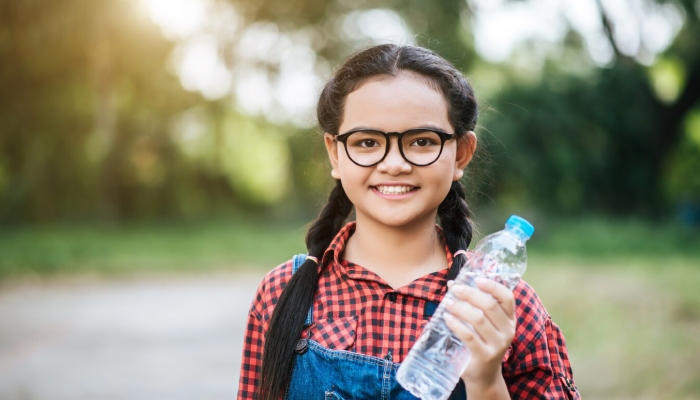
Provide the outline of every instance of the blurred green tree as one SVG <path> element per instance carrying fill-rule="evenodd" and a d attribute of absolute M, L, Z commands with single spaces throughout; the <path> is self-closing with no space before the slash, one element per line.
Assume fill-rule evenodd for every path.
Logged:
<path fill-rule="evenodd" d="M 655 3 L 675 6 L 684 17 L 682 26 L 671 44 L 650 67 L 640 62 L 642 58 L 622 52 L 618 44 L 623 36 L 617 34 L 620 22 L 610 18 L 601 1 L 597 2 L 600 21 L 614 55 L 609 65 L 596 65 L 588 58 L 582 36 L 570 25 L 560 58 L 550 58 L 539 73 L 540 79 L 518 79 L 521 73 L 508 66 L 484 63 L 476 52 L 471 32 L 472 2 L 414 0 L 402 2 L 390 1 L 330 2 L 309 0 L 252 2 L 229 0 L 240 12 L 247 24 L 270 22 L 278 25 L 281 32 L 312 31 L 320 38 L 315 42 L 320 62 L 334 65 L 353 49 L 371 43 L 371 38 L 359 36 L 355 41 L 347 32 L 347 16 L 353 13 L 387 9 L 398 14 L 416 36 L 416 42 L 435 49 L 467 73 L 480 69 L 505 70 L 506 84 L 494 95 L 490 95 L 481 126 L 494 135 L 487 138 L 492 182 L 480 186 L 485 197 L 504 201 L 529 202 L 534 206 L 554 212 L 598 211 L 625 214 L 661 215 L 668 209 L 670 197 L 665 183 L 670 171 L 688 170 L 673 167 L 676 150 L 684 136 L 683 123 L 700 97 L 700 12 L 694 0 L 660 0 Z M 665 64 L 680 72 L 675 78 L 675 89 L 659 84 L 658 66 Z M 649 52 L 641 45 L 638 53 Z M 633 19 L 642 16 L 628 15 Z"/>
<path fill-rule="evenodd" d="M 492 99 L 492 105 L 500 113 L 487 116 L 485 123 L 507 147 L 507 151 L 494 151 L 494 170 L 500 184 L 490 190 L 496 194 L 502 191 L 523 191 L 534 204 L 549 210 L 564 212 L 599 211 L 621 214 L 635 214 L 658 217 L 664 215 L 681 200 L 691 200 L 700 208 L 700 193 L 692 177 L 683 173 L 691 164 L 700 167 L 700 159 L 689 157 L 691 148 L 699 148 L 685 143 L 689 130 L 685 123 L 700 98 L 700 34 L 700 12 L 693 1 L 671 2 L 681 10 L 686 19 L 672 44 L 651 66 L 642 65 L 636 56 L 622 53 L 617 44 L 615 26 L 602 10 L 600 16 L 609 42 L 614 51 L 614 59 L 609 66 L 599 67 L 582 76 L 572 73 L 566 60 L 552 60 L 545 65 L 543 79 L 534 83 L 517 83 L 506 88 Z M 567 45 L 582 50 L 581 39 L 572 31 Z M 670 82 L 660 85 L 664 73 L 672 73 Z M 675 181 L 669 192 L 669 180 Z M 646 50 L 640 45 L 639 53 Z"/>
<path fill-rule="evenodd" d="M 204 103 L 200 95 L 185 91 L 175 75 L 166 71 L 174 44 L 163 37 L 159 28 L 130 2 L 118 0 L 99 1 L 69 0 L 48 3 L 36 0 L 7 0 L 0 4 L 0 182 L 0 221 L 19 222 L 98 218 L 111 220 L 120 218 L 180 215 L 204 193 L 212 197 L 218 192 L 225 199 L 231 199 L 230 186 L 223 177 L 190 162 L 173 143 L 171 132 L 172 119 L 194 105 Z"/>
<path fill-rule="evenodd" d="M 35 0 L 4 0 L 0 8 L 0 221 L 40 221 L 61 218 L 107 218 L 195 216 L 234 208 L 273 204 L 291 190 L 300 204 L 316 209 L 313 199 L 324 195 L 323 150 L 308 123 L 292 125 L 279 118 L 279 107 L 254 120 L 240 114 L 227 99 L 212 101 L 183 89 L 173 69 L 173 52 L 176 47 L 144 13 L 137 11 L 133 0 L 66 0 L 49 4 Z M 476 50 L 472 26 L 479 11 L 475 0 L 284 1 L 211 0 L 208 4 L 231 6 L 235 12 L 234 22 L 207 26 L 217 37 L 220 54 L 235 73 L 252 68 L 264 71 L 273 83 L 291 69 L 278 49 L 303 43 L 318 77 L 327 78 L 332 67 L 357 48 L 387 40 L 385 25 L 404 29 L 405 34 L 390 41 L 423 45 L 436 50 L 473 78 L 477 87 L 488 87 L 480 131 L 490 162 L 491 179 L 479 187 L 484 196 L 503 204 L 528 202 L 549 212 L 573 213 L 587 210 L 620 213 L 662 214 L 671 202 L 700 202 L 700 192 L 694 172 L 699 166 L 696 116 L 700 94 L 700 17 L 695 0 L 646 0 L 650 4 L 670 5 L 681 11 L 683 22 L 671 45 L 652 62 L 620 50 L 617 22 L 599 4 L 600 20 L 615 56 L 606 66 L 591 62 L 580 34 L 571 26 L 557 56 L 549 57 L 538 72 L 524 70 L 516 64 L 486 62 Z M 268 191 L 253 177 L 266 162 L 262 144 L 275 148 L 274 159 L 280 166 L 260 174 L 276 181 L 276 191 Z M 261 140 L 240 140 L 247 133 Z M 279 42 L 277 47 L 264 47 L 270 40 Z M 249 158 L 255 167 L 243 165 Z"/>

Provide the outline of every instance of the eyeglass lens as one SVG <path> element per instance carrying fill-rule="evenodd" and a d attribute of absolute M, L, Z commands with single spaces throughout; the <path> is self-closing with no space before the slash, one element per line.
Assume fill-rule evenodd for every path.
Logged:
<path fill-rule="evenodd" d="M 435 132 L 424 130 L 415 130 L 404 133 L 401 138 L 401 148 L 405 159 L 412 164 L 421 165 L 425 165 L 433 163 L 440 155 L 442 148 L 443 142 L 440 136 Z M 373 131 L 357 131 L 348 135 L 346 142 L 347 153 L 351 160 L 360 165 L 369 166 L 377 163 L 384 157 L 387 152 L 387 136 L 379 132 Z"/>

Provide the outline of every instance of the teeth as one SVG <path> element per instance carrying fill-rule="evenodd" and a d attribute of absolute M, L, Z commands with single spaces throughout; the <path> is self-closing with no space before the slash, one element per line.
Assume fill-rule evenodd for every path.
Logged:
<path fill-rule="evenodd" d="M 410 186 L 376 186 L 377 190 L 381 193 L 387 195 L 393 195 L 404 194 L 414 189 L 414 187 Z"/>

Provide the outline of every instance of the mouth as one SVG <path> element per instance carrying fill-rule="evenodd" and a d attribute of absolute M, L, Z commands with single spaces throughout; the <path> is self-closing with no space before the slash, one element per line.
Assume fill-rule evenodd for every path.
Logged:
<path fill-rule="evenodd" d="M 398 195 L 402 195 L 418 190 L 419 188 L 414 186 L 402 185 L 380 185 L 371 187 L 383 195 L 392 195 L 396 196 Z"/>

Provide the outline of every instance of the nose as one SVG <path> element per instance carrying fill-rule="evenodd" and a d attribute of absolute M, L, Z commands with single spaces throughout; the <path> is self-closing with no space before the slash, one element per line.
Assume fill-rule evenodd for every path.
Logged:
<path fill-rule="evenodd" d="M 393 175 L 397 175 L 403 173 L 410 173 L 412 169 L 412 165 L 406 161 L 400 152 L 398 138 L 396 137 L 391 137 L 389 143 L 389 150 L 385 158 L 377 165 L 377 169 L 381 172 L 385 172 Z"/>

